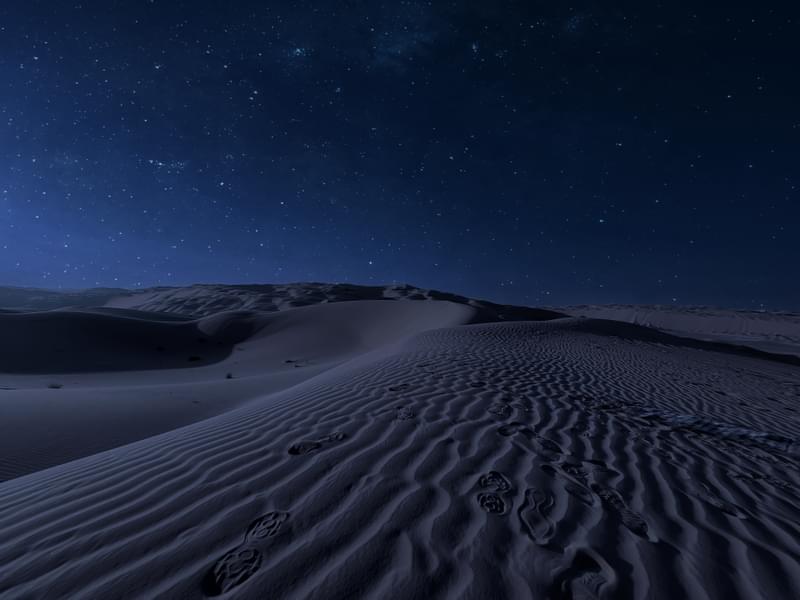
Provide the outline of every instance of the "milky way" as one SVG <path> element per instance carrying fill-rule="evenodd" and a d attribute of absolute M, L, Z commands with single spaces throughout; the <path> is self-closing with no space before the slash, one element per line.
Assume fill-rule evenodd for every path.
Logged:
<path fill-rule="evenodd" d="M 745 8 L 696 5 L 694 9 L 637 2 L 446 2 L 187 2 L 160 0 L 63 2 L 51 1 L 3 2 L 0 17 L 0 284 L 57 287 L 181 285 L 194 282 L 271 282 L 298 281 L 405 282 L 515 303 L 650 302 L 800 309 L 800 290 L 793 273 L 800 261 L 800 196 L 798 192 L 800 82 L 793 74 L 800 51 L 800 18 L 787 2 L 781 11 L 762 3 Z"/>

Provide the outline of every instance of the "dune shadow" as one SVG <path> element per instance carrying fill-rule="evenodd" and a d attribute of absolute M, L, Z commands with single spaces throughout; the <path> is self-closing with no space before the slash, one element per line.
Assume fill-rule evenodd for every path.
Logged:
<path fill-rule="evenodd" d="M 250 337 L 257 327 L 255 319 L 248 313 L 231 313 L 222 317 L 214 317 L 214 322 L 126 310 L 116 311 L 106 309 L 92 311 L 70 310 L 30 313 L 0 313 L 0 328 L 4 334 L 0 344 L 0 372 L 22 374 L 52 374 L 169 369 L 198 367 L 219 362 L 230 356 L 236 344 Z"/>

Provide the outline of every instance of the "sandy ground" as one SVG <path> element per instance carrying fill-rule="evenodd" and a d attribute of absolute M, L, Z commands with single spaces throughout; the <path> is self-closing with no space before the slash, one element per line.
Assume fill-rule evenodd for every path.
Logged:
<path fill-rule="evenodd" d="M 800 595 L 800 366 L 786 357 L 672 336 L 632 324 L 583 318 L 475 324 L 480 309 L 468 303 L 373 300 L 324 304 L 271 313 L 234 310 L 195 320 L 105 309 L 0 316 L 5 335 L 0 359 L 17 370 L 1 376 L 0 403 L 0 598 L 691 598 L 792 598 Z"/>
<path fill-rule="evenodd" d="M 669 333 L 706 340 L 746 346 L 770 352 L 800 356 L 800 314 L 785 312 L 781 313 L 733 310 L 725 310 L 716 308 L 625 305 L 583 305 L 556 309 L 569 315 L 622 321 L 656 328 Z"/>

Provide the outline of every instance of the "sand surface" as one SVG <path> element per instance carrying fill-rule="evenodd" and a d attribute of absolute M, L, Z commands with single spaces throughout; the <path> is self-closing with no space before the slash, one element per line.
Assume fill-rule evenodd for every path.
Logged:
<path fill-rule="evenodd" d="M 0 325 L 15 335 L 3 338 L 0 359 L 17 370 L 0 375 L 0 395 L 0 597 L 5 598 L 749 598 L 800 597 L 800 366 L 781 356 L 671 336 L 632 324 L 583 318 L 480 323 L 481 309 L 468 302 L 372 300 L 330 303 L 278 311 L 229 310 L 195 319 L 110 309 L 0 315 Z M 9 339 L 30 347 L 15 357 Z"/>
<path fill-rule="evenodd" d="M 746 346 L 770 352 L 800 356 L 800 314 L 788 312 L 765 312 L 721 309 L 717 308 L 628 305 L 584 305 L 557 309 L 569 315 L 601 319 L 609 319 L 638 324 L 659 329 L 673 334 Z"/>
<path fill-rule="evenodd" d="M 448 302 L 398 303 L 366 301 L 319 305 L 275 314 L 231 311 L 193 321 L 165 314 L 113 309 L 75 310 L 0 315 L 0 329 L 6 334 L 0 345 L 0 362 L 7 373 L 0 373 L 0 481 L 150 436 L 219 414 L 265 394 L 288 388 L 373 349 L 389 345 L 409 335 L 442 325 L 467 323 L 475 310 Z"/>

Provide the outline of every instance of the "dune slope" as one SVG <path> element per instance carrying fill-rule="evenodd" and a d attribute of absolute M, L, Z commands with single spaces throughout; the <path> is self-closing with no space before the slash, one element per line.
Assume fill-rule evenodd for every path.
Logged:
<path fill-rule="evenodd" d="M 785 598 L 800 595 L 800 457 L 797 443 L 800 373 L 797 367 L 763 359 L 649 340 L 627 329 L 566 319 L 540 323 L 500 323 L 441 328 L 361 355 L 301 383 L 203 421 L 0 484 L 0 596 L 12 598 L 197 598 L 222 596 L 240 598 Z"/>
<path fill-rule="evenodd" d="M 0 314 L 0 330 L 4 333 L 0 344 L 0 371 L 7 373 L 57 373 L 163 369 L 183 367 L 186 363 L 217 362 L 228 356 L 235 344 L 247 338 L 253 331 L 256 324 L 243 318 L 222 323 L 217 319 L 215 328 L 201 321 L 193 321 L 135 311 L 60 311 Z"/>
<path fill-rule="evenodd" d="M 114 309 L 103 309 L 0 315 L 0 328 L 5 334 L 0 341 L 0 481 L 6 480 L 199 421 L 240 406 L 250 400 L 292 386 L 365 353 L 396 343 L 405 337 L 433 328 L 470 322 L 476 313 L 473 308 L 448 302 L 423 303 L 364 301 L 312 306 L 274 314 L 233 311 L 193 320 L 162 314 Z"/>

